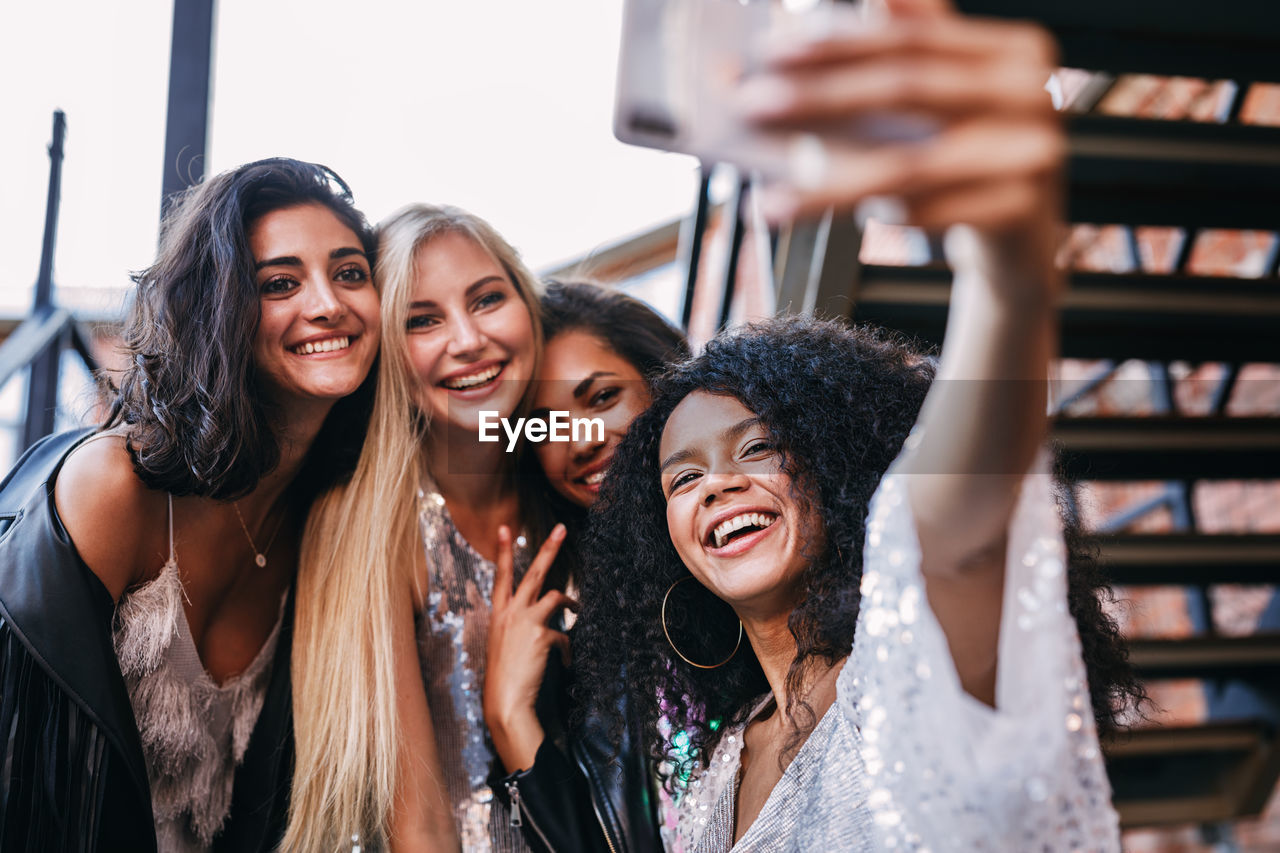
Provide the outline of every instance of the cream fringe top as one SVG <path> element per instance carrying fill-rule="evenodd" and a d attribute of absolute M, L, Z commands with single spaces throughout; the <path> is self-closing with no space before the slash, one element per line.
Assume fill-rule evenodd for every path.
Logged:
<path fill-rule="evenodd" d="M 207 850 L 229 814 L 236 767 L 242 760 L 265 698 L 280 628 L 279 620 L 256 657 L 244 671 L 218 685 L 206 671 L 199 657 L 182 605 L 185 595 L 173 546 L 172 497 L 169 504 L 170 557 L 156 578 L 121 598 L 115 617 L 114 644 L 139 729 L 149 779 L 159 852 L 172 853 Z"/>

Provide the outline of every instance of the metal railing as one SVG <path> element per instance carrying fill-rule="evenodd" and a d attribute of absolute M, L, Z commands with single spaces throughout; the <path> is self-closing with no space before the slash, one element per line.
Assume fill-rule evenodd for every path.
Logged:
<path fill-rule="evenodd" d="M 66 122 L 65 114 L 59 109 L 53 113 L 52 141 L 49 147 L 50 171 L 41 257 L 35 288 L 32 312 L 0 345 L 0 388 L 21 371 L 29 370 L 25 412 L 23 417 L 19 451 L 26 448 L 54 430 L 58 399 L 59 377 L 62 351 L 69 349 L 80 357 L 91 374 L 96 374 L 98 366 L 91 349 L 89 336 L 66 309 L 54 305 L 53 262 L 58 220 Z"/>

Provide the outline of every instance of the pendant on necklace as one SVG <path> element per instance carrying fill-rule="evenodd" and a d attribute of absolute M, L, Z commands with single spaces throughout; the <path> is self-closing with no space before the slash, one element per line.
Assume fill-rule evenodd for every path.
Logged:
<path fill-rule="evenodd" d="M 256 565 L 260 567 L 265 568 L 266 564 L 266 556 L 260 553 L 255 556 L 255 561 Z"/>

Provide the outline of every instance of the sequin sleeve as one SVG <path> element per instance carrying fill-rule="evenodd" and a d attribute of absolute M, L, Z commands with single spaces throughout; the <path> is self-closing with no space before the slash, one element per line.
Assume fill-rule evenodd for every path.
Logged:
<path fill-rule="evenodd" d="M 1023 850 L 1119 851 L 1118 823 L 1100 755 L 1076 627 L 1066 608 L 1066 549 L 1045 457 L 1024 479 L 1009 533 L 994 710 L 963 692 L 942 630 L 925 599 L 918 540 L 906 492 L 906 475 L 889 472 L 873 497 L 868 518 L 861 605 L 852 654 L 838 681 L 840 712 L 858 728 L 877 849 L 994 851 Z"/>

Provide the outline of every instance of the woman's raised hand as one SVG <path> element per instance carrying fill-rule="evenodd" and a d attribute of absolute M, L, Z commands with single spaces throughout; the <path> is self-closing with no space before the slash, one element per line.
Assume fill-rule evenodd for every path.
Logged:
<path fill-rule="evenodd" d="M 963 223 L 988 231 L 1021 230 L 1056 214 L 1064 145 L 1061 123 L 1045 88 L 1056 62 L 1056 49 L 1047 32 L 1032 24 L 961 17 L 943 0 L 885 0 L 886 16 L 854 26 L 836 25 L 826 32 L 785 33 L 765 45 L 759 69 L 744 80 L 738 91 L 740 108 L 750 122 L 764 128 L 811 132 L 811 146 L 796 146 L 790 180 L 771 186 L 762 201 L 766 214 L 778 220 L 817 213 L 830 206 L 849 208 L 871 197 L 892 198 L 902 204 L 894 219 L 933 229 Z M 914 141 L 869 145 L 849 137 L 849 120 L 894 121 L 896 116 L 931 131 Z"/>
<path fill-rule="evenodd" d="M 488 637 L 486 670 L 483 691 L 483 710 L 496 750 L 506 769 L 511 772 L 530 768 L 544 735 L 535 713 L 535 703 L 545 670 L 547 656 L 552 648 L 559 648 L 567 666 L 570 652 L 568 635 L 548 625 L 553 615 L 567 607 L 576 610 L 578 603 L 559 590 L 541 590 L 566 534 L 564 525 L 556 525 L 541 548 L 518 586 L 514 586 L 514 561 L 511 530 L 504 525 L 498 530 L 498 550 Z"/>

